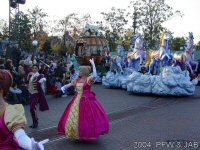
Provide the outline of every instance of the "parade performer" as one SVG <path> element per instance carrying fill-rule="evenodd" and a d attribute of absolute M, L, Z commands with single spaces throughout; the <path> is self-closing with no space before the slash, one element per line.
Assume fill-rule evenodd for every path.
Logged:
<path fill-rule="evenodd" d="M 26 123 L 26 119 L 24 109 L 22 105 L 20 104 L 12 105 L 8 104 L 5 100 L 5 98 L 8 93 L 10 87 L 11 87 L 13 80 L 12 75 L 6 70 L 0 70 L 0 149 L 3 150 L 21 150 L 25 149 L 26 150 L 44 150 L 44 148 L 43 144 L 47 143 L 48 139 L 45 140 L 40 142 L 36 142 L 33 138 L 29 138 L 25 132 L 24 129 Z"/>
<path fill-rule="evenodd" d="M 80 66 L 79 69 L 80 73 L 79 74 L 80 77 L 68 84 L 61 88 L 63 89 L 63 90 L 70 87 L 71 86 L 76 86 L 77 90 L 77 92 L 72 100 L 69 105 L 68 105 L 61 118 L 58 127 L 58 133 L 66 135 L 67 138 L 71 138 L 77 140 L 96 140 L 102 134 L 108 133 L 109 131 L 109 121 L 105 111 L 101 104 L 100 104 L 96 98 L 95 94 L 91 90 L 91 86 L 95 81 L 96 73 L 96 69 L 95 64 L 93 59 L 91 60 L 90 58 L 90 62 L 92 65 L 93 71 L 93 75 L 89 76 L 90 71 L 90 67 L 88 66 Z"/>
<path fill-rule="evenodd" d="M 44 93 L 43 88 L 42 90 L 42 85 L 46 80 L 46 78 L 44 78 L 44 75 L 38 73 L 39 68 L 38 67 L 37 65 L 33 65 L 33 71 L 30 76 L 29 81 L 29 85 L 28 89 L 30 94 L 30 110 L 33 122 L 33 124 L 29 127 L 32 128 L 36 128 L 38 127 L 38 123 L 37 110 L 36 108 L 38 103 L 40 104 L 40 111 L 44 111 L 49 109 Z"/>
<path fill-rule="evenodd" d="M 73 55 L 72 53 L 71 60 L 74 66 L 76 72 L 78 72 L 79 65 L 77 61 L 75 53 Z"/>

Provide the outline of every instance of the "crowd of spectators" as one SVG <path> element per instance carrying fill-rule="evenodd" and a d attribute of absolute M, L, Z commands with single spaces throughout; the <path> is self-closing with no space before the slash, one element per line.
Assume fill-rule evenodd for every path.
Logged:
<path fill-rule="evenodd" d="M 13 84 L 10 90 L 9 94 L 7 98 L 10 103 L 14 103 L 29 104 L 29 99 L 28 84 L 29 76 L 32 72 L 32 66 L 36 63 L 39 67 L 39 73 L 44 75 L 46 79 L 46 83 L 43 89 L 46 95 L 52 95 L 56 97 L 60 97 L 64 95 L 72 95 L 75 93 L 75 89 L 73 87 L 67 90 L 65 94 L 61 91 L 61 87 L 65 84 L 69 83 L 72 79 L 76 78 L 79 74 L 75 70 L 74 66 L 70 59 L 70 57 L 71 56 L 62 58 L 55 55 L 50 55 L 50 56 L 46 58 L 42 57 L 39 55 L 37 57 L 30 53 L 22 52 L 19 48 L 17 44 L 11 51 L 8 47 L 8 52 L 6 53 L 4 57 L 0 57 L 0 69 L 6 69 L 10 71 L 13 76 Z"/>

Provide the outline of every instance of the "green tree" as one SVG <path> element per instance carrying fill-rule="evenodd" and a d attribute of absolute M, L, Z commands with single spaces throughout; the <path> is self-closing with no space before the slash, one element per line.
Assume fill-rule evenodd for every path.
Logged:
<path fill-rule="evenodd" d="M 137 15 L 137 27 L 143 31 L 145 36 L 146 43 L 149 48 L 155 48 L 155 44 L 158 39 L 159 41 L 159 36 L 162 31 L 164 30 L 162 26 L 162 23 L 170 19 L 175 15 L 181 15 L 180 11 L 177 11 L 173 12 L 171 7 L 164 2 L 165 1 L 157 0 L 139 0 L 141 1 L 133 0 L 135 1 L 131 1 L 131 6 L 129 6 L 129 7 L 134 9 L 132 14 L 136 13 Z M 133 18 L 133 15 L 130 17 Z"/>
<path fill-rule="evenodd" d="M 127 29 L 127 30 L 124 37 L 125 41 L 124 39 L 125 49 L 125 50 L 129 50 L 132 43 L 131 38 L 132 37 L 134 33 L 133 29 Z"/>
<path fill-rule="evenodd" d="M 31 31 L 32 25 L 30 20 L 28 14 L 26 14 L 20 11 L 20 12 L 17 13 L 14 18 L 11 19 L 10 37 L 10 40 L 15 41 L 17 41 L 22 49 L 27 50 L 31 47 L 31 41 L 32 43 L 31 36 L 32 36 Z"/>
<path fill-rule="evenodd" d="M 176 37 L 172 39 L 172 48 L 170 49 L 175 50 L 181 50 L 181 48 L 184 48 L 186 41 L 184 38 L 185 37 Z"/>
<path fill-rule="evenodd" d="M 107 30 L 108 32 L 110 30 L 108 25 L 106 24 L 102 21 L 97 21 L 94 23 L 96 23 L 100 30 L 105 32 L 105 34 Z"/>
<path fill-rule="evenodd" d="M 125 9 L 121 9 L 113 7 L 112 7 L 110 12 L 106 13 L 107 12 L 101 12 L 101 13 L 103 16 L 103 18 L 106 22 L 108 26 L 108 27 L 111 31 L 108 30 L 106 33 L 107 34 L 106 38 L 109 42 L 110 47 L 111 49 L 115 49 L 116 47 L 116 43 L 122 42 L 124 34 L 125 34 L 125 25 L 126 25 L 128 21 L 125 16 Z M 108 33 L 110 34 L 112 35 L 108 35 Z M 105 28 L 107 28 L 106 26 Z M 111 40 L 113 41 L 110 41 Z"/>
<path fill-rule="evenodd" d="M 68 15 L 67 16 L 60 20 L 59 21 L 57 25 L 57 31 L 61 33 L 62 37 L 62 50 L 63 52 L 67 50 L 65 49 L 71 49 L 72 46 L 73 48 L 73 43 L 71 46 L 67 45 L 66 44 L 66 39 L 67 35 L 71 35 L 74 39 L 77 39 L 83 32 L 82 33 L 85 23 L 89 23 L 93 22 L 91 20 L 91 16 L 88 14 L 86 14 L 80 17 L 76 14 L 74 13 L 72 13 Z"/>
<path fill-rule="evenodd" d="M 61 44 L 63 52 L 66 48 L 66 43 L 65 45 L 66 40 L 65 37 L 66 39 L 66 34 L 70 32 L 68 31 L 71 31 L 75 30 L 75 31 L 77 30 L 73 28 L 75 28 L 74 26 L 75 22 L 79 21 L 77 17 L 77 14 L 73 13 L 70 14 L 66 16 L 62 19 L 60 20 L 59 21 L 57 25 L 57 31 L 61 33 L 62 37 L 62 46 Z"/>
<path fill-rule="evenodd" d="M 34 38 L 38 37 L 37 36 L 36 34 L 40 31 L 41 27 L 43 30 L 46 26 L 47 28 L 47 23 L 45 19 L 45 18 L 49 16 L 48 15 L 44 10 L 44 9 L 38 7 L 40 6 L 35 6 L 32 10 L 28 9 L 28 11 L 29 17 L 31 21 L 34 34 Z"/>
<path fill-rule="evenodd" d="M 43 50 L 45 54 L 45 58 L 47 58 L 48 54 L 52 53 L 51 52 L 51 44 L 50 40 L 49 40 L 45 41 L 45 42 L 43 46 L 43 49 L 41 50 Z"/>
<path fill-rule="evenodd" d="M 61 42 L 62 42 L 60 38 L 57 36 L 51 36 L 47 39 L 50 41 L 51 45 L 51 47 L 52 51 L 56 52 L 60 52 L 61 50 L 61 44 L 62 46 Z"/>
<path fill-rule="evenodd" d="M 110 50 L 111 51 L 115 51 L 117 46 L 116 44 L 119 39 L 119 36 L 114 32 L 109 31 L 111 30 L 107 30 L 105 34 L 105 37 L 108 42 Z"/>
<path fill-rule="evenodd" d="M 121 9 L 113 7 L 112 7 L 110 12 L 106 13 L 105 12 L 101 12 L 102 16 L 103 14 L 103 18 L 106 22 L 106 23 L 110 25 L 112 32 L 114 32 L 120 35 L 120 36 L 124 34 L 125 28 L 124 28 L 128 21 L 127 19 L 126 21 L 125 14 L 125 9 Z"/>
<path fill-rule="evenodd" d="M 56 43 L 52 45 L 52 50 L 55 52 L 61 52 L 61 44 L 60 43 Z"/>
<path fill-rule="evenodd" d="M 74 26 L 73 22 L 74 24 L 75 20 L 77 20 L 77 14 L 73 13 L 72 13 L 68 15 L 63 18 L 64 19 L 59 20 L 58 24 L 57 25 L 57 30 L 59 33 L 60 31 L 63 36 L 68 30 L 69 32 L 70 28 L 72 32 Z"/>
<path fill-rule="evenodd" d="M 9 38 L 9 27 L 6 21 L 2 19 L 0 21 L 0 32 L 2 35 L 1 34 L 2 38 L 3 39 Z"/>
<path fill-rule="evenodd" d="M 46 32 L 41 28 L 39 32 L 36 33 L 37 35 L 36 39 L 39 41 L 38 48 L 39 50 L 43 50 L 44 43 L 48 40 L 48 33 Z"/>
<path fill-rule="evenodd" d="M 200 40 L 199 42 L 195 44 L 195 49 L 199 51 L 200 51 Z"/>
<path fill-rule="evenodd" d="M 93 22 L 91 20 L 91 16 L 88 14 L 86 14 L 81 17 L 80 18 L 77 14 L 73 13 L 70 13 L 72 14 L 69 14 L 63 18 L 59 20 L 53 20 L 54 24 L 53 23 L 51 28 L 50 26 L 50 32 L 55 35 L 62 35 L 62 36 L 67 32 L 68 32 L 75 36 L 80 35 L 84 27 L 85 23 L 89 23 Z"/>

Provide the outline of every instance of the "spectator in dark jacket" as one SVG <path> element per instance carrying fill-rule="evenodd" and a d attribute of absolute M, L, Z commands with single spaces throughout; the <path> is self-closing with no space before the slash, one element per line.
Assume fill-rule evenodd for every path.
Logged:
<path fill-rule="evenodd" d="M 21 52 L 19 48 L 18 44 L 16 44 L 13 51 L 12 52 L 12 58 L 14 67 L 18 68 L 19 64 L 19 62 L 21 59 Z"/>
<path fill-rule="evenodd" d="M 0 69 L 5 69 L 4 63 L 4 59 L 2 58 L 0 58 Z"/>

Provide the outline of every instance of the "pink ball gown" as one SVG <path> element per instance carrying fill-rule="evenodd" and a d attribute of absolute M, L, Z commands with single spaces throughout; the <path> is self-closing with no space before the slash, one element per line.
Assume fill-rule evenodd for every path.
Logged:
<path fill-rule="evenodd" d="M 65 110 L 60 120 L 58 127 L 58 132 L 65 135 L 69 138 L 85 140 L 96 140 L 101 135 L 109 132 L 109 121 L 105 111 L 101 104 L 100 104 L 96 98 L 95 94 L 91 90 L 91 86 L 93 82 L 92 77 L 88 77 L 85 83 L 80 83 L 80 78 L 71 82 L 77 88 L 77 92 L 74 97 Z"/>

